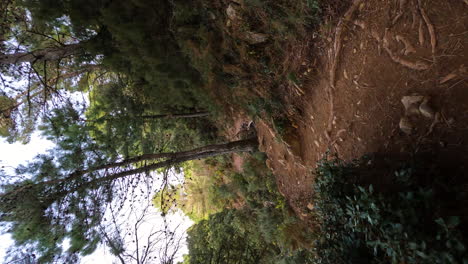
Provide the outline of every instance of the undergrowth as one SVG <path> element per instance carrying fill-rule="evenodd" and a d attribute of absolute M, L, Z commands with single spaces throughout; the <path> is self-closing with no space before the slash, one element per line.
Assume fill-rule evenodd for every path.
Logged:
<path fill-rule="evenodd" d="M 287 87 L 294 84 L 290 81 L 290 76 L 297 76 L 303 65 L 305 57 L 309 57 L 307 45 L 311 29 L 318 25 L 321 14 L 320 4 L 317 0 L 298 1 L 276 0 L 248 0 L 239 2 L 207 1 L 198 0 L 188 3 L 184 1 L 174 1 L 174 14 L 173 27 L 177 29 L 177 40 L 182 50 L 189 58 L 193 67 L 201 73 L 205 89 L 217 105 L 222 106 L 221 112 L 232 114 L 233 109 L 249 114 L 252 118 L 266 116 L 276 120 L 285 120 L 284 107 L 280 99 L 287 91 Z M 258 34 L 263 36 L 264 40 L 252 43 L 251 36 Z"/>
<path fill-rule="evenodd" d="M 225 183 L 214 187 L 223 198 L 229 200 L 231 205 L 220 212 L 214 214 L 192 226 L 189 231 L 188 241 L 190 256 L 186 257 L 186 263 L 308 263 L 312 256 L 311 252 L 308 248 L 312 243 L 312 238 L 308 232 L 308 227 L 297 218 L 285 199 L 278 191 L 274 178 L 265 165 L 265 154 L 257 153 L 250 157 L 244 156 L 246 162 L 243 173 L 232 172 L 226 175 Z"/>
<path fill-rule="evenodd" d="M 394 179 L 395 191 L 384 192 L 375 190 L 374 185 L 362 185 L 362 172 L 367 170 L 366 165 L 368 160 L 346 164 L 337 160 L 330 161 L 322 161 L 317 171 L 317 177 L 314 189 L 315 193 L 316 219 L 320 226 L 316 233 L 317 237 L 314 247 L 316 254 L 315 263 L 347 263 L 351 264 L 378 263 L 454 263 L 468 263 L 468 258 L 466 254 L 466 239 L 461 230 L 461 218 L 456 215 L 448 215 L 443 211 L 446 206 L 443 196 L 436 184 L 421 184 L 420 175 L 442 179 L 445 174 L 434 175 L 434 170 L 427 162 L 422 166 L 412 164 L 401 167 L 394 171 Z M 384 171 L 375 171 L 374 178 L 384 175 Z M 453 194 L 460 193 L 453 185 L 451 189 Z M 454 194 L 450 199 L 456 199 Z"/>

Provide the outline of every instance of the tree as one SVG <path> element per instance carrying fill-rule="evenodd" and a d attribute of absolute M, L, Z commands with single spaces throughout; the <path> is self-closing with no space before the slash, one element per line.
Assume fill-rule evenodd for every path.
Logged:
<path fill-rule="evenodd" d="M 155 177 L 152 173 L 185 161 L 238 152 L 252 151 L 258 145 L 254 138 L 221 144 L 210 144 L 200 147 L 202 133 L 193 136 L 199 127 L 206 128 L 212 123 L 207 119 L 188 119 L 158 118 L 165 113 L 197 113 L 206 108 L 207 96 L 198 90 L 201 86 L 200 74 L 192 67 L 177 43 L 171 23 L 173 13 L 171 1 L 141 1 L 26 0 L 13 2 L 20 12 L 18 26 L 12 26 L 5 36 L 13 45 L 8 45 L 0 58 L 2 88 L 0 98 L 2 134 L 10 134 L 14 140 L 24 138 L 35 129 L 37 119 L 46 123 L 39 128 L 58 145 L 47 154 L 39 156 L 27 165 L 17 168 L 16 174 L 25 178 L 3 184 L 0 196 L 0 221 L 12 223 L 8 230 L 24 252 L 34 252 L 41 262 L 52 262 L 61 258 L 71 260 L 93 252 L 99 243 L 105 240 L 115 249 L 119 249 L 101 228 L 106 210 L 111 202 L 127 200 L 138 181 Z M 86 91 L 90 97 L 90 107 L 80 112 L 74 110 L 81 102 L 74 102 L 68 95 L 74 91 Z M 71 247 L 64 253 L 61 244 L 69 238 Z M 16 134 L 2 128 L 19 127 L 23 127 Z"/>
<path fill-rule="evenodd" d="M 86 59 L 92 56 L 86 46 L 90 45 L 95 39 L 80 40 L 73 37 L 69 27 L 64 22 L 60 25 L 40 25 L 27 15 L 27 10 L 11 1 L 8 11 L 14 12 L 9 15 L 14 17 L 17 23 L 10 23 L 11 27 L 4 35 L 8 41 L 0 55 L 0 123 L 1 135 L 8 137 L 10 141 L 19 140 L 27 142 L 29 136 L 40 117 L 50 107 L 55 105 L 68 96 L 66 92 L 70 92 L 70 80 L 76 79 L 80 76 L 103 68 L 96 59 L 92 62 Z M 9 12 L 5 12 L 4 19 L 8 20 Z"/>
<path fill-rule="evenodd" d="M 5 38 L 16 44 L 7 48 L 0 57 L 0 66 L 4 70 L 1 77 L 3 85 L 1 95 L 4 103 L 0 101 L 0 132 L 11 140 L 20 140 L 27 142 L 29 135 L 42 115 L 69 98 L 68 91 L 85 90 L 92 95 L 95 91 L 106 90 L 108 86 L 117 86 L 116 90 L 135 101 L 145 109 L 146 116 L 164 113 L 183 113 L 198 112 L 202 109 L 209 109 L 206 96 L 199 92 L 201 81 L 199 73 L 195 71 L 177 44 L 171 24 L 172 5 L 169 1 L 161 0 L 152 2 L 130 1 L 76 1 L 38 1 L 25 0 L 12 2 L 11 6 L 19 10 L 18 19 L 22 22 L 12 28 Z M 22 87 L 17 87 L 18 82 L 25 83 Z"/>
<path fill-rule="evenodd" d="M 73 119 L 64 119 L 59 115 L 51 117 L 47 128 L 43 128 L 45 133 L 56 136 L 57 147 L 48 154 L 38 156 L 35 161 L 18 168 L 16 172 L 19 175 L 28 175 L 27 179 L 5 184 L 1 187 L 3 191 L 0 195 L 0 221 L 11 223 L 10 232 L 18 245 L 36 252 L 41 262 L 49 262 L 63 256 L 60 244 L 67 238 L 71 238 L 71 248 L 65 253 L 65 257 L 90 254 L 95 250 L 102 238 L 99 227 L 103 219 L 108 204 L 116 200 L 125 200 L 134 184 L 143 179 L 152 177 L 151 171 L 174 166 L 182 162 L 236 152 L 254 151 L 257 143 L 254 138 L 221 144 L 211 145 L 180 152 L 150 153 L 137 156 L 122 158 L 106 146 L 100 145 L 91 138 L 86 127 L 69 121 Z"/>
<path fill-rule="evenodd" d="M 191 227 L 188 232 L 189 258 L 189 263 L 194 264 L 241 263 L 272 263 L 270 259 L 265 258 L 266 255 L 271 254 L 272 247 L 263 241 L 259 241 L 254 230 L 242 227 L 243 218 L 242 213 L 236 210 L 225 210 L 221 212 L 210 216 L 208 220 L 203 220 Z"/>
<path fill-rule="evenodd" d="M 23 63 L 30 63 L 32 64 L 47 61 L 56 61 L 72 56 L 80 54 L 83 52 L 81 43 L 75 43 L 73 44 L 64 45 L 56 47 L 50 47 L 43 49 L 26 52 L 19 52 L 11 54 L 6 54 L 0 55 L 0 65 L 16 64 Z"/>
<path fill-rule="evenodd" d="M 121 264 L 133 263 L 137 264 L 154 263 L 157 261 L 160 263 L 172 263 L 181 246 L 181 242 L 184 237 L 183 230 L 180 223 L 173 224 L 173 216 L 163 216 L 151 205 L 151 197 L 155 186 L 149 180 L 145 180 L 138 188 L 140 192 L 127 202 L 119 211 L 117 207 L 109 206 L 110 211 L 106 215 L 107 219 L 99 228 L 104 242 L 115 256 Z M 163 223 L 160 227 L 156 223 Z M 123 213 L 126 217 L 120 217 Z"/>

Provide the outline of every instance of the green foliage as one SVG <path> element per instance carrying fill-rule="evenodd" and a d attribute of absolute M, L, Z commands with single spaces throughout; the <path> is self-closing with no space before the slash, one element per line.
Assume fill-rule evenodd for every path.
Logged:
<path fill-rule="evenodd" d="M 261 241 L 256 241 L 255 234 L 252 233 L 253 230 L 246 230 L 240 227 L 243 220 L 241 215 L 234 211 L 227 210 L 213 215 L 207 220 L 203 220 L 191 228 L 188 233 L 188 242 L 190 254 L 190 264 L 201 263 L 267 263 L 260 260 L 264 253 L 268 248 L 266 244 L 258 243 Z"/>
<path fill-rule="evenodd" d="M 404 166 L 395 170 L 395 177 L 394 181 L 397 187 L 397 191 L 387 193 L 376 191 L 372 185 L 365 186 L 358 184 L 362 179 L 362 175 L 370 171 L 367 165 L 373 160 L 365 160 L 347 165 L 337 160 L 323 161 L 317 170 L 317 177 L 315 185 L 315 198 L 317 218 L 320 228 L 315 246 L 317 257 L 315 263 L 453 263 L 467 263 L 466 250 L 466 239 L 463 235 L 460 228 L 460 218 L 456 216 L 448 216 L 441 214 L 444 202 L 437 190 L 432 186 L 426 186 L 417 181 L 417 175 L 429 175 L 433 177 L 439 177 L 443 175 L 432 175 L 428 167 Z M 374 171 L 375 177 L 382 175 L 384 171 Z"/>
<path fill-rule="evenodd" d="M 211 126 L 209 119 L 203 118 L 181 119 L 151 118 L 161 113 L 149 102 L 144 103 L 133 97 L 125 94 L 125 86 L 119 85 L 115 83 L 110 83 L 90 92 L 90 106 L 86 110 L 87 124 L 92 130 L 92 134 L 95 140 L 103 144 L 110 145 L 117 150 L 119 154 L 125 157 L 139 155 L 143 153 L 166 152 L 185 150 L 189 146 L 193 147 L 207 144 L 213 142 L 215 129 Z"/>
<path fill-rule="evenodd" d="M 58 1 L 57 3 L 46 0 L 36 1 L 22 1 L 31 11 L 34 19 L 48 23 L 64 24 L 63 15 L 69 16 L 71 24 L 71 32 L 81 40 L 85 52 L 76 58 L 75 62 L 94 61 L 100 61 L 103 68 L 113 72 L 114 76 L 107 74 L 104 82 L 95 80 L 90 87 L 92 92 L 96 90 L 109 90 L 109 85 L 115 91 L 126 96 L 147 113 L 168 113 L 195 112 L 201 109 L 213 109 L 213 104 L 205 94 L 200 92 L 201 80 L 197 71 L 192 68 L 187 58 L 180 51 L 179 47 L 174 38 L 170 23 L 172 10 L 171 4 L 166 1 L 90 1 L 86 3 L 79 1 Z M 210 127 L 209 121 L 205 118 L 203 123 L 187 122 L 188 126 Z M 127 110 L 124 103 L 120 108 Z M 129 111 L 127 115 L 135 114 Z M 82 4 L 89 4 L 85 8 Z"/>
<path fill-rule="evenodd" d="M 230 200 L 230 204 L 235 205 L 236 209 L 226 209 L 219 213 L 210 216 L 194 225 L 189 233 L 189 263 L 301 263 L 305 263 L 313 257 L 307 248 L 311 243 L 305 224 L 295 217 L 282 196 L 278 193 L 274 178 L 265 166 L 265 155 L 257 152 L 253 157 L 243 157 L 247 159 L 242 173 L 231 172 L 224 175 L 226 183 L 214 186 L 224 198 Z M 222 261 L 216 262 L 218 255 Z"/>
<path fill-rule="evenodd" d="M 2 193 L 0 197 L 0 203 L 1 221 L 12 223 L 8 231 L 16 241 L 17 245 L 27 249 L 33 249 L 38 256 L 39 262 L 44 263 L 58 261 L 63 256 L 84 255 L 92 253 L 96 248 L 101 239 L 97 229 L 102 220 L 106 204 L 113 199 L 111 181 L 99 180 L 103 175 L 98 171 L 91 171 L 85 172 L 86 169 L 102 165 L 112 160 L 108 153 L 116 153 L 97 144 L 89 137 L 89 128 L 80 123 L 80 114 L 74 108 L 66 107 L 52 112 L 47 121 L 41 128 L 48 137 L 56 142 L 57 146 L 46 154 L 40 155 L 33 161 L 16 169 L 16 174 L 28 179 L 11 183 L 2 183 Z M 62 242 L 69 237 L 71 245 L 67 252 L 62 252 Z"/>
<path fill-rule="evenodd" d="M 10 117 L 11 113 L 12 112 L 8 110 L 14 105 L 14 101 L 9 98 L 9 97 L 2 95 L 0 95 L 0 136 L 5 137 L 6 137 L 10 135 L 10 129 L 12 125 L 12 121 Z"/>
<path fill-rule="evenodd" d="M 222 169 L 213 164 L 214 161 L 209 162 L 201 161 L 189 161 L 182 165 L 184 176 L 184 182 L 182 185 L 172 186 L 160 191 L 154 195 L 153 202 L 154 206 L 165 214 L 173 210 L 180 209 L 193 221 L 198 222 L 204 219 L 208 219 L 209 215 L 214 214 L 221 211 L 227 204 L 230 193 L 227 191 L 223 193 L 222 188 L 217 188 L 222 182 Z"/>
<path fill-rule="evenodd" d="M 29 9 L 32 21 L 46 36 L 24 37 L 27 51 L 79 41 L 84 52 L 69 59 L 52 62 L 31 69 L 38 73 L 32 96 L 42 106 L 48 105 L 62 89 L 69 91 L 88 91 L 90 96 L 90 108 L 78 110 L 74 104 L 64 101 L 54 105 L 55 109 L 44 113 L 46 123 L 40 127 L 44 134 L 57 143 L 57 149 L 18 169 L 18 174 L 26 174 L 31 180 L 3 186 L 4 193 L 0 205 L 3 220 L 14 223 L 11 232 L 20 245 L 38 250 L 42 262 L 58 261 L 56 256 L 61 254 L 61 243 L 66 237 L 71 239 L 69 254 L 90 254 L 101 240 L 96 229 L 103 216 L 103 206 L 114 199 L 110 171 L 120 172 L 143 164 L 108 169 L 104 165 L 140 154 L 185 149 L 213 141 L 215 130 L 210 119 L 184 120 L 148 120 L 139 117 L 165 113 L 197 112 L 203 109 L 218 110 L 217 104 L 229 107 L 231 99 L 236 105 L 245 106 L 255 89 L 255 95 L 267 98 L 253 110 L 258 114 L 265 110 L 275 117 L 283 111 L 270 94 L 270 88 L 279 89 L 282 82 L 288 81 L 289 65 L 284 64 L 286 52 L 283 48 L 300 39 L 316 10 L 315 1 L 246 1 L 246 8 L 237 11 L 245 23 L 235 25 L 235 32 L 226 29 L 226 15 L 224 4 L 218 1 L 153 1 L 131 0 L 127 1 L 89 0 L 18 0 Z M 206 180 L 198 176 L 184 184 L 185 199 L 174 187 L 172 198 L 184 205 L 195 220 L 206 219 L 211 212 L 217 215 L 200 222 L 200 231 L 194 238 L 206 242 L 204 249 L 219 255 L 223 246 L 222 241 L 230 241 L 222 234 L 238 234 L 238 243 L 247 238 L 248 242 L 231 248 L 240 261 L 255 263 L 257 259 L 266 263 L 289 263 L 309 258 L 309 252 L 301 250 L 309 240 L 300 221 L 294 217 L 284 199 L 278 192 L 273 178 L 264 165 L 264 157 L 249 164 L 243 173 L 232 173 Z M 47 80 L 58 66 L 66 74 L 83 66 L 85 62 L 102 65 L 102 73 L 85 76 L 55 84 L 53 92 L 39 89 L 40 78 Z M 239 33 L 248 31 L 260 32 L 269 36 L 267 41 L 258 45 L 251 44 Z M 32 110 L 37 115 L 30 115 L 24 127 L 32 131 L 40 112 L 29 106 L 21 110 Z M 203 238 L 212 227 L 216 230 L 214 240 Z M 220 212 L 221 207 L 235 205 L 240 209 Z M 19 73 L 11 73 L 16 79 L 25 78 Z M 229 260 L 229 255 L 223 255 L 219 260 Z M 97 172 L 91 168 L 104 168 Z M 208 222 L 210 228 L 202 228 Z"/>

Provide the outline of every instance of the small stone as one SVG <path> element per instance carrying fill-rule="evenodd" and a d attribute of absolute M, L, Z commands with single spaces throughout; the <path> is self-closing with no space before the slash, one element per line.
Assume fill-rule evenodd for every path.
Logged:
<path fill-rule="evenodd" d="M 226 8 L 226 13 L 228 17 L 230 20 L 234 20 L 238 18 L 237 16 L 237 12 L 236 11 L 232 5 L 229 5 L 227 9 Z"/>
<path fill-rule="evenodd" d="M 216 19 L 216 15 L 212 12 L 210 11 L 208 12 L 209 18 L 209 19 L 214 20 Z"/>
<path fill-rule="evenodd" d="M 314 143 L 318 149 L 320 147 L 319 142 L 316 140 L 314 140 Z"/>
<path fill-rule="evenodd" d="M 410 115 L 413 114 L 419 114 L 419 110 L 418 107 L 419 103 L 423 101 L 425 98 L 424 96 L 418 95 L 412 95 L 410 96 L 404 96 L 401 100 L 402 104 L 403 104 L 405 109 L 405 113 Z"/>
<path fill-rule="evenodd" d="M 408 135 L 412 133 L 413 127 L 411 123 L 411 122 L 408 117 L 402 117 L 400 120 L 399 125 L 400 128 L 405 134 L 409 134 Z"/>
<path fill-rule="evenodd" d="M 250 44 L 257 44 L 265 42 L 268 38 L 268 35 L 261 33 L 259 33 L 248 31 L 246 33 L 245 31 L 244 39 Z"/>
<path fill-rule="evenodd" d="M 428 118 L 433 119 L 435 115 L 435 112 L 429 104 L 429 99 L 427 96 L 422 103 L 421 103 L 419 107 L 419 111 L 423 116 Z"/>

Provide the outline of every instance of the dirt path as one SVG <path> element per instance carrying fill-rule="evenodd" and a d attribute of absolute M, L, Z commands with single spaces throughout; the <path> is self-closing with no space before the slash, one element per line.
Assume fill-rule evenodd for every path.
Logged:
<path fill-rule="evenodd" d="M 327 150 L 346 160 L 351 160 L 369 153 L 410 153 L 416 151 L 432 151 L 468 162 L 468 44 L 468 3 L 464 0 L 431 1 L 403 0 L 357 0 L 334 28 L 325 25 L 321 33 L 323 41 L 311 50 L 311 56 L 319 57 L 315 66 L 304 64 L 303 84 L 301 88 L 305 94 L 291 92 L 286 100 L 301 112 L 300 116 L 293 117 L 295 126 L 285 137 L 286 144 L 280 141 L 268 121 L 257 124 L 261 150 L 267 153 L 269 158 L 268 165 L 277 176 L 279 188 L 300 216 L 306 217 L 313 179 L 312 170 Z M 421 96 L 405 98 L 416 102 L 406 113 L 401 99 L 411 95 Z M 307 78 L 307 69 L 313 68 L 318 74 L 318 78 Z"/>

